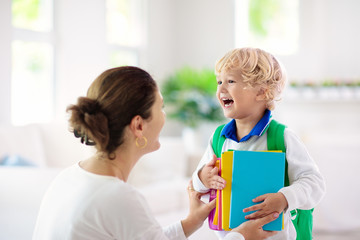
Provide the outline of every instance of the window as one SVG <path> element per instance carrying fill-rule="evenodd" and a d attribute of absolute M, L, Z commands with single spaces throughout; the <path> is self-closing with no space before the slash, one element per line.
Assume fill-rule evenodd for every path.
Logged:
<path fill-rule="evenodd" d="M 7 52 L 1 61 L 11 62 L 11 69 L 3 72 L 12 77 L 4 86 L 11 89 L 8 97 L 3 97 L 6 101 L 10 98 L 10 103 L 2 103 L 10 108 L 10 120 L 12 125 L 23 125 L 33 123 L 49 122 L 62 115 L 67 104 L 74 103 L 68 99 L 77 96 L 78 84 L 82 86 L 82 83 L 76 82 L 74 87 L 69 91 L 65 90 L 73 83 L 68 78 L 80 74 L 81 69 L 94 66 L 109 66 L 132 65 L 139 66 L 141 50 L 145 41 L 144 32 L 145 7 L 146 0 L 116 0 L 92 1 L 86 12 L 82 11 L 84 6 L 76 1 L 32 0 L 6 0 L 8 8 L 1 8 L 0 13 L 4 16 L 12 17 L 6 23 L 6 33 L 12 35 L 8 39 L 0 38 L 0 42 L 11 46 L 11 53 Z M 67 27 L 77 17 L 82 19 L 76 24 L 81 24 L 85 29 L 79 29 L 79 34 L 86 35 L 95 35 L 94 39 L 82 38 L 80 42 L 73 36 L 77 34 L 76 27 L 72 28 Z M 88 62 L 84 61 L 85 56 L 81 54 L 84 50 L 90 57 L 94 48 L 103 54 L 98 54 Z M 65 8 L 70 6 L 74 8 L 70 13 L 70 20 L 67 19 Z M 69 64 L 77 64 L 79 61 L 81 68 L 68 69 Z M 59 29 L 54 29 L 54 11 L 58 23 Z M 57 55 L 57 47 L 61 48 L 61 55 Z M 61 88 L 55 90 L 55 86 L 61 86 Z M 70 63 L 66 62 L 66 59 L 71 59 Z M 56 80 L 62 81 L 55 85 Z M 106 28 L 106 38 L 103 36 Z M 55 9 L 54 4 L 60 7 Z M 99 24 L 93 27 L 94 22 Z"/>
<path fill-rule="evenodd" d="M 50 121 L 53 116 L 53 63 L 52 59 L 53 53 L 53 49 L 51 45 L 46 43 L 30 42 L 15 40 L 12 44 L 12 57 L 13 61 L 11 101 L 12 117 L 13 124 L 20 125 L 29 123 Z"/>
<path fill-rule="evenodd" d="M 14 27 L 19 28 L 26 29 L 34 31 L 40 31 L 44 32 L 52 30 L 52 2 L 48 0 L 12 0 L 12 22 Z"/>
<path fill-rule="evenodd" d="M 286 55 L 291 54 L 296 52 L 298 47 L 299 28 L 298 11 L 298 0 L 237 0 L 235 10 L 236 8 L 236 44 L 239 46 L 248 46 L 259 47 L 272 53 Z"/>
<path fill-rule="evenodd" d="M 143 43 L 144 37 L 142 33 L 143 19 L 144 14 L 142 0 L 107 0 L 107 39 L 109 46 L 110 63 L 111 67 L 126 65 L 139 65 L 139 49 Z"/>
<path fill-rule="evenodd" d="M 38 122 L 46 122 L 52 120 L 54 112 L 53 106 L 54 102 L 54 49 L 52 37 L 53 16 L 52 11 L 52 0 L 12 0 L 12 21 L 14 36 L 11 46 L 12 55 L 11 104 L 11 122 L 15 125 L 21 125 Z"/>

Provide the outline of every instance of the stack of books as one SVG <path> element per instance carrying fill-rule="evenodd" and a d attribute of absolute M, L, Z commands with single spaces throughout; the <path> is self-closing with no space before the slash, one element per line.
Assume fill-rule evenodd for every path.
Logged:
<path fill-rule="evenodd" d="M 245 216 L 251 214 L 252 212 L 243 213 L 243 209 L 258 204 L 253 202 L 253 199 L 264 194 L 277 192 L 284 186 L 285 172 L 285 153 L 277 151 L 268 151 L 264 152 L 256 151 L 225 151 L 216 164 L 219 170 L 219 175 L 226 180 L 226 185 L 224 189 L 220 190 L 210 189 L 210 201 L 216 198 L 216 207 L 209 215 L 208 220 L 210 228 L 214 230 L 222 230 L 229 231 L 247 220 Z M 265 225 L 262 229 L 270 231 L 281 231 L 283 228 L 283 212 L 279 217 L 273 221 Z"/>

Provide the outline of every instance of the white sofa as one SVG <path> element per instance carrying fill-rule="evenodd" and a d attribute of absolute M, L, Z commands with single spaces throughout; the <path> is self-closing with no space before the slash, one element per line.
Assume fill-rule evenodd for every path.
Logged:
<path fill-rule="evenodd" d="M 37 214 L 43 194 L 54 177 L 64 168 L 90 156 L 93 152 L 92 148 L 81 144 L 68 130 L 66 124 L 36 124 L 20 127 L 0 126 L 0 160 L 6 156 L 20 157 L 24 161 L 31 162 L 36 167 L 22 166 L 0 166 L 0 240 L 27 240 L 31 238 Z M 188 209 L 188 202 L 186 188 L 190 178 L 186 174 L 188 165 L 182 138 L 161 137 L 162 147 L 158 151 L 147 155 L 137 164 L 129 178 L 129 182 L 138 188 L 146 197 L 152 210 L 160 223 L 165 225 L 185 217 Z M 216 239 L 214 234 L 208 230 L 206 222 L 202 229 L 189 239 Z"/>

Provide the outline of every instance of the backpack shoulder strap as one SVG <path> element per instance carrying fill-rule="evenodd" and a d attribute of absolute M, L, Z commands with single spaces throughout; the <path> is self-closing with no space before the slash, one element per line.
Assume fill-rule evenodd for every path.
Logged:
<path fill-rule="evenodd" d="M 212 147 L 215 154 L 219 159 L 221 156 L 222 151 L 222 147 L 226 139 L 225 136 L 221 136 L 221 132 L 225 125 L 224 123 L 223 125 L 222 125 L 218 127 L 217 128 L 214 133 L 212 141 Z"/>
<path fill-rule="evenodd" d="M 286 149 L 284 139 L 284 132 L 286 127 L 285 125 L 280 123 L 275 120 L 271 120 L 271 121 L 267 130 L 267 144 L 268 150 L 280 150 L 285 153 Z M 285 161 L 285 186 L 289 186 L 289 180 L 287 172 L 288 166 L 287 161 Z"/>
<path fill-rule="evenodd" d="M 281 150 L 282 152 L 286 152 L 286 150 L 284 140 L 284 133 L 286 126 L 280 123 L 275 120 L 271 120 L 267 132 L 267 144 L 268 150 Z"/>

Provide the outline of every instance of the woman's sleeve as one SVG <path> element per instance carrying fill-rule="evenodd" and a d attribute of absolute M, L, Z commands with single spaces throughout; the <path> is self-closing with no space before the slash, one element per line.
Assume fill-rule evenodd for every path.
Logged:
<path fill-rule="evenodd" d="M 245 240 L 245 239 L 242 234 L 241 234 L 237 232 L 231 232 L 225 236 L 224 240 Z"/>
<path fill-rule="evenodd" d="M 181 221 L 178 222 L 168 226 L 163 229 L 166 236 L 170 239 L 186 239 L 182 226 Z"/>
<path fill-rule="evenodd" d="M 292 130 L 286 128 L 284 135 L 286 150 L 286 157 L 288 165 L 288 174 L 290 186 L 282 188 L 280 191 L 284 194 L 288 202 L 288 210 L 299 209 L 310 209 L 316 206 L 322 199 L 325 193 L 325 181 L 316 164 L 309 154 L 305 146 Z"/>
<path fill-rule="evenodd" d="M 155 226 L 147 228 L 139 239 L 140 240 L 185 240 L 187 239 L 182 228 L 181 222 L 180 221 L 178 222 L 170 225 L 166 227 L 162 228 L 159 226 Z"/>

